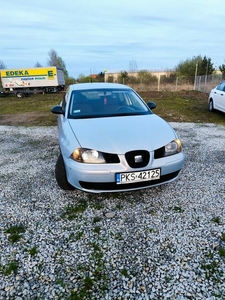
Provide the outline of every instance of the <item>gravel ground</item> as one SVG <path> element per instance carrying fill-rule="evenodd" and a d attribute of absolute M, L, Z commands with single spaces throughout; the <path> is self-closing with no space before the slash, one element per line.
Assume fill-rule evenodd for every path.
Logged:
<path fill-rule="evenodd" d="M 55 127 L 35 127 L 31 128 L 0 126 L 0 244 L 0 299 L 178 299 L 225 299 L 225 198 L 224 159 L 225 127 L 211 124 L 171 123 L 180 136 L 186 156 L 185 164 L 178 179 L 174 182 L 155 188 L 133 192 L 110 194 L 90 194 L 77 191 L 63 191 L 58 188 L 54 175 L 54 167 L 58 154 L 57 131 Z"/>

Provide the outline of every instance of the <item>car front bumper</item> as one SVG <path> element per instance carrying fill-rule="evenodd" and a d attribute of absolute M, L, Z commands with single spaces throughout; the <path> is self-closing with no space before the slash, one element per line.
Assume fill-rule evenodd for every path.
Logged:
<path fill-rule="evenodd" d="M 145 168 L 137 169 L 130 168 L 123 159 L 123 157 L 120 157 L 121 162 L 114 164 L 89 164 L 79 163 L 74 161 L 70 158 L 64 158 L 65 168 L 66 168 L 67 178 L 68 182 L 76 188 L 83 191 L 95 193 L 108 192 L 130 191 L 135 190 L 152 187 L 171 182 L 177 178 L 180 171 L 184 163 L 184 153 L 182 152 L 175 155 L 153 160 Z M 116 174 L 121 173 L 128 172 L 132 172 L 152 170 L 153 169 L 160 169 L 161 171 L 160 179 L 125 183 L 123 184 L 116 184 Z"/>

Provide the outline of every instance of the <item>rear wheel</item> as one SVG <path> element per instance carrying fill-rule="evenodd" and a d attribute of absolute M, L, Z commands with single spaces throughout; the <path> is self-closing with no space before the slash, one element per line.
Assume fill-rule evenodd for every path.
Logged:
<path fill-rule="evenodd" d="M 213 101 L 212 98 L 209 102 L 208 106 L 208 110 L 212 112 L 213 110 L 214 112 L 214 108 Z"/>
<path fill-rule="evenodd" d="M 17 98 L 23 98 L 24 97 L 24 93 L 22 92 L 17 92 L 16 95 Z"/>
<path fill-rule="evenodd" d="M 55 174 L 56 180 L 60 188 L 64 190 L 73 190 L 75 189 L 72 185 L 71 186 L 67 180 L 66 173 L 66 171 L 63 159 L 62 154 L 60 154 L 56 163 L 55 170 Z"/>

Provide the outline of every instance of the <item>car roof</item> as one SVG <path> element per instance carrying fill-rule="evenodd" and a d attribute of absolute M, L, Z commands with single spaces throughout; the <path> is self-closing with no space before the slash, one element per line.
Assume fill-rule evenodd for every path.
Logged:
<path fill-rule="evenodd" d="M 92 83 L 83 83 L 73 84 L 69 86 L 70 90 L 70 91 L 77 90 L 82 90 L 99 89 L 131 89 L 130 87 L 122 84 L 114 83 L 96 82 Z"/>

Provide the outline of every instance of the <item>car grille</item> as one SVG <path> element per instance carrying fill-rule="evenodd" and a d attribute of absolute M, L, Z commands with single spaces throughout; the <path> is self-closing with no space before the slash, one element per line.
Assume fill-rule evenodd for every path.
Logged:
<path fill-rule="evenodd" d="M 180 170 L 166 175 L 160 176 L 162 177 L 158 180 L 155 180 L 139 182 L 132 183 L 126 184 L 117 184 L 114 182 L 89 182 L 81 181 L 79 182 L 82 188 L 88 189 L 91 190 L 101 190 L 103 191 L 112 190 L 116 191 L 128 189 L 139 188 L 149 187 L 154 185 L 163 183 L 171 180 L 174 179 L 178 176 Z"/>
<path fill-rule="evenodd" d="M 125 157 L 128 164 L 131 168 L 142 168 L 146 166 L 149 162 L 150 157 L 150 153 L 148 151 L 144 150 L 138 150 L 134 151 L 126 152 Z"/>

